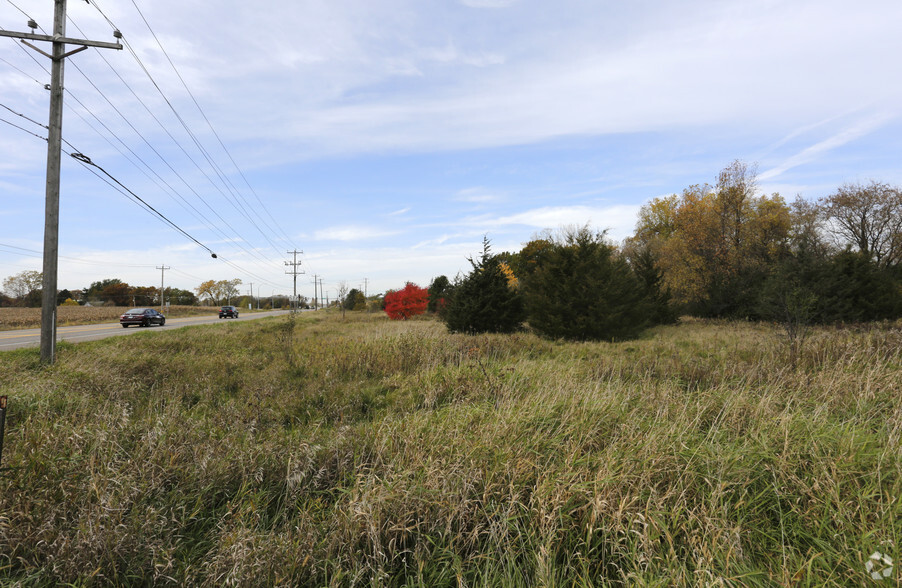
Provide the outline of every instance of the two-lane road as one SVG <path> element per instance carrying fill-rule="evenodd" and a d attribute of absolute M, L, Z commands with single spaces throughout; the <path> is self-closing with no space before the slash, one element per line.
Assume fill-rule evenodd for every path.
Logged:
<path fill-rule="evenodd" d="M 217 315 L 208 315 L 177 318 L 166 318 L 166 326 L 138 327 L 134 326 L 123 329 L 119 323 L 106 323 L 65 327 L 57 327 L 57 341 L 77 342 L 101 339 L 112 336 L 121 336 L 141 332 L 153 332 L 192 325 L 215 323 L 226 323 L 235 320 L 240 321 L 287 314 L 288 310 L 278 310 L 266 312 L 241 313 L 238 319 L 219 319 Z M 0 331 L 0 351 L 5 351 L 25 347 L 40 345 L 40 329 L 24 329 L 22 330 Z"/>

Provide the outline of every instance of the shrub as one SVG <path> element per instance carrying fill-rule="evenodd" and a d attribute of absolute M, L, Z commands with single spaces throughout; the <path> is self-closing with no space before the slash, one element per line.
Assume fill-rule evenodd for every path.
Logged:
<path fill-rule="evenodd" d="M 428 312 L 434 313 L 443 312 L 446 305 L 446 298 L 450 292 L 451 284 L 449 279 L 445 275 L 441 275 L 433 279 L 428 289 L 428 294 L 429 298 L 427 308 Z"/>
<path fill-rule="evenodd" d="M 524 278 L 525 297 L 530 326 L 544 336 L 576 340 L 599 340 L 622 339 L 634 337 L 649 324 L 651 307 L 637 278 L 626 262 L 604 239 L 604 232 L 593 233 L 586 227 L 566 230 L 555 239 L 534 271 Z"/>
<path fill-rule="evenodd" d="M 473 268 L 465 278 L 458 278 L 452 287 L 445 311 L 440 315 L 450 332 L 471 333 L 482 333 L 486 332 L 509 333 L 519 329 L 525 318 L 524 308 L 522 298 L 518 290 L 509 286 L 508 278 L 499 259 L 491 255 L 489 242 L 487 238 L 483 242 L 483 252 L 478 261 L 468 258 Z"/>
<path fill-rule="evenodd" d="M 414 283 L 408 282 L 402 290 L 389 292 L 385 297 L 385 311 L 392 320 L 406 320 L 412 316 L 424 313 L 427 307 L 428 297 L 428 293 L 426 289 L 420 287 Z"/>

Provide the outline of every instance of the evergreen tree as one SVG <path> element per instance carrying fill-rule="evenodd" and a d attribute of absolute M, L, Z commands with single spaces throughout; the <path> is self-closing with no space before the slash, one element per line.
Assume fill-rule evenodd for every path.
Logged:
<path fill-rule="evenodd" d="M 832 257 L 822 270 L 813 289 L 819 293 L 818 319 L 822 322 L 857 322 L 892 319 L 902 316 L 902 290 L 898 281 L 894 280 L 892 269 L 880 266 L 865 252 L 846 250 Z"/>
<path fill-rule="evenodd" d="M 509 287 L 507 276 L 502 269 L 500 260 L 491 255 L 489 239 L 484 238 L 482 256 L 477 260 L 469 259 L 473 269 L 466 277 L 455 280 L 444 312 L 440 315 L 450 332 L 471 333 L 494 332 L 507 333 L 515 331 L 521 327 L 525 317 L 522 299 L 517 289 Z"/>
<path fill-rule="evenodd" d="M 451 286 L 450 280 L 444 275 L 440 275 L 432 280 L 428 288 L 428 297 L 427 312 L 434 313 L 442 312 L 446 303 L 446 299 L 450 292 Z"/>
<path fill-rule="evenodd" d="M 602 340 L 633 338 L 650 323 L 651 306 L 644 296 L 643 287 L 626 262 L 604 239 L 604 233 L 593 233 L 586 227 L 565 231 L 545 252 L 535 270 L 524 278 L 525 297 L 530 326 L 547 337 L 580 340 Z"/>
<path fill-rule="evenodd" d="M 649 317 L 652 324 L 670 324 L 677 321 L 677 313 L 671 302 L 671 295 L 669 289 L 664 285 L 662 272 L 656 266 L 654 256 L 650 249 L 646 247 L 640 251 L 633 257 L 631 266 L 639 282 L 651 313 Z"/>

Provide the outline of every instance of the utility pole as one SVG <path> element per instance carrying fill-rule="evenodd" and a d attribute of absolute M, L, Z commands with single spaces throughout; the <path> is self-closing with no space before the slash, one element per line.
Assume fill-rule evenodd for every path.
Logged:
<path fill-rule="evenodd" d="M 251 309 L 253 306 L 253 282 L 250 282 L 250 289 L 251 305 Z"/>
<path fill-rule="evenodd" d="M 161 310 L 160 308 L 161 315 L 164 311 L 164 275 L 166 270 L 171 269 L 170 267 L 163 265 L 165 266 L 157 267 L 155 268 L 161 270 L 161 287 L 160 291 L 161 305 Z"/>
<path fill-rule="evenodd" d="M 365 299 L 366 299 L 368 295 L 367 292 L 368 282 L 368 278 L 365 278 L 363 279 L 364 283 L 364 289 Z"/>
<path fill-rule="evenodd" d="M 292 275 L 294 284 L 293 288 L 292 311 L 297 311 L 297 275 L 306 273 L 303 271 L 299 271 L 298 268 L 301 264 L 301 262 L 297 261 L 297 257 L 298 253 L 303 254 L 303 251 L 294 250 L 286 252 L 289 254 L 293 254 L 293 261 L 291 262 L 287 261 L 283 263 L 287 266 L 291 266 L 291 270 L 286 272 L 286 274 Z"/>
<path fill-rule="evenodd" d="M 318 306 L 317 281 L 318 276 L 314 273 L 314 310 L 317 310 Z"/>
<path fill-rule="evenodd" d="M 55 0 L 53 35 L 40 35 L 33 33 L 38 25 L 33 21 L 28 21 L 32 34 L 1 30 L 0 36 L 19 38 L 23 43 L 51 60 L 50 108 L 48 130 L 48 149 L 46 178 L 41 327 L 40 346 L 42 363 L 53 363 L 55 359 L 57 275 L 58 271 L 60 174 L 64 78 L 64 59 L 86 49 L 90 46 L 122 50 L 122 44 L 71 38 L 65 37 L 66 21 L 66 0 Z M 52 42 L 52 54 L 48 54 L 24 39 Z M 78 49 L 66 52 L 66 44 L 81 45 Z M 115 39 L 122 38 L 118 30 L 113 33 Z"/>

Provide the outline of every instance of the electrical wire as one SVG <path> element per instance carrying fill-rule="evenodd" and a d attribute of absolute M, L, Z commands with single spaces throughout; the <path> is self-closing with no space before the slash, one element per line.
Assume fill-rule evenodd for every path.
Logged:
<path fill-rule="evenodd" d="M 227 190 L 233 193 L 231 201 L 246 220 L 252 224 L 278 253 L 278 249 L 268 236 L 250 216 L 244 204 L 237 198 L 235 193 L 230 187 L 234 188 L 203 146 L 183 118 L 174 107 L 172 103 L 159 86 L 127 39 L 123 38 L 123 43 L 150 80 L 200 152 L 213 169 Z M 219 192 L 227 200 L 231 200 L 194 159 L 188 153 L 180 143 L 173 138 L 171 134 L 166 130 L 186 156 Z M 159 121 L 155 115 L 151 114 L 159 124 Z"/>
<path fill-rule="evenodd" d="M 139 156 L 123 141 L 119 138 L 117 134 L 113 131 L 102 121 L 73 93 L 69 90 L 68 95 L 72 98 L 87 112 L 99 123 L 129 151 L 135 157 L 151 171 L 155 175 L 159 178 L 159 180 L 165 184 L 170 190 L 167 194 L 173 199 L 172 192 L 179 196 L 184 203 L 197 214 L 195 217 L 199 220 L 204 219 L 200 222 L 203 222 L 220 234 L 223 238 L 227 239 L 226 235 L 220 231 L 218 229 L 215 224 L 208 219 L 175 190 L 175 189 L 158 174 Z M 127 159 L 137 168 L 156 184 L 162 189 L 160 185 L 139 166 L 129 159 L 128 156 L 112 143 L 101 133 L 82 116 L 77 110 L 73 110 L 66 105 L 66 108 L 73 111 L 84 122 L 97 133 L 102 137 L 115 148 Z M 168 164 L 165 160 L 153 147 L 145 137 L 132 126 L 124 115 L 116 109 L 116 108 L 107 98 L 107 101 L 120 115 L 132 128 L 144 141 L 164 162 Z M 44 67 L 42 63 L 35 58 L 32 54 L 19 44 L 16 42 L 16 46 L 20 48 L 27 55 L 37 64 L 42 68 L 47 75 L 50 75 L 50 72 Z M 8 121 L 4 120 L 2 121 L 35 136 L 44 140 L 48 140 L 45 138 L 30 132 L 23 128 L 13 124 Z M 79 67 L 75 65 L 77 71 L 90 82 L 90 80 L 87 75 L 83 73 Z M 62 140 L 74 150 L 77 151 L 73 145 L 64 139 Z M 38 84 L 46 88 L 46 86 L 36 79 L 32 77 L 33 80 Z M 11 66 L 29 77 L 27 73 L 14 66 Z M 106 97 L 95 85 L 94 87 L 105 99 Z M 23 115 L 16 113 L 7 107 L 4 107 L 16 114 L 25 118 L 29 118 Z M 37 27 L 44 33 L 47 34 L 41 26 Z M 49 128 L 47 126 L 40 123 L 36 123 L 45 128 Z M 81 29 L 73 22 L 74 26 L 81 32 Z M 19 9 L 24 14 L 30 18 L 31 17 Z M 11 4 L 13 3 L 9 0 L 6 1 Z M 188 184 L 180 177 L 186 185 Z M 175 170 L 170 166 L 169 166 L 174 172 Z M 17 9 L 19 8 L 13 4 Z M 109 19 L 106 20 L 110 23 Z M 200 219 L 197 215 L 200 215 Z M 82 33 L 83 37 L 85 35 Z M 165 192 L 167 190 L 162 190 Z M 2 30 L 1 26 L 0 30 Z"/>
<path fill-rule="evenodd" d="M 0 56 L 0 60 L 9 66 L 25 76 L 31 79 L 42 86 L 44 85 L 31 75 L 26 72 L 13 64 L 4 58 Z M 0 30 L 5 30 L 1 26 Z"/>
<path fill-rule="evenodd" d="M 217 132 L 187 84 L 176 66 L 163 46 L 159 39 L 135 1 L 132 2 L 162 52 L 167 59 L 183 86 L 207 124 L 213 134 L 235 168 L 257 200 L 259 205 L 267 214 L 288 242 L 291 242 L 291 239 L 270 212 L 251 185 Z M 95 0 L 94 5 L 103 16 L 106 17 L 98 7 Z M 262 221 L 267 224 L 267 228 L 272 229 L 261 216 Z M 107 18 L 108 23 L 115 28 L 112 22 Z"/>
<path fill-rule="evenodd" d="M 12 109 L 4 104 L 0 103 L 0 107 L 1 107 L 14 114 L 45 129 L 49 130 L 49 126 L 45 125 L 44 124 L 34 120 L 27 116 Z"/>
<path fill-rule="evenodd" d="M 176 230 L 209 252 L 213 258 L 217 258 L 217 254 L 205 245 L 192 236 L 128 188 L 98 164 L 94 163 L 89 157 L 81 153 L 64 152 L 86 166 L 92 166 L 96 168 L 124 190 L 148 210 L 157 216 Z"/>
<path fill-rule="evenodd" d="M 24 15 L 31 20 L 33 20 L 31 16 L 14 3 L 10 0 L 6 0 L 8 1 L 6 2 L 15 8 Z"/>
<path fill-rule="evenodd" d="M 133 57 L 166 102 L 186 132 L 216 173 L 222 183 L 232 196 L 237 209 L 260 233 L 280 256 L 280 250 L 270 238 L 250 216 L 249 210 L 262 222 L 271 233 L 277 233 L 248 201 L 220 167 L 213 159 L 208 150 L 204 147 L 154 79 L 126 38 L 122 41 Z M 230 161 L 255 197 L 260 209 L 264 210 L 287 242 L 291 243 L 291 239 L 279 225 L 275 218 L 254 190 L 227 148 L 171 58 L 140 8 L 133 2 L 136 10 L 193 102 Z M 105 14 L 95 0 L 88 0 L 115 31 L 117 26 Z M 226 194 L 220 192 L 227 198 Z"/>
<path fill-rule="evenodd" d="M 27 133 L 44 141 L 48 140 L 47 138 L 32 132 L 12 122 L 5 120 L 7 119 L 0 118 L 0 122 L 2 122 L 14 127 Z"/>
<path fill-rule="evenodd" d="M 220 215 L 218 211 L 205 200 L 166 159 L 128 119 L 112 102 L 104 93 L 78 65 L 73 62 L 72 65 L 105 100 L 125 122 L 144 142 L 160 159 L 182 182 L 198 199 L 202 201 L 213 214 L 239 238 L 235 243 L 248 254 L 267 264 L 268 261 L 252 249 L 245 247 L 243 243 L 248 240 L 243 237 L 227 220 Z M 139 157 L 127 145 L 80 100 L 69 91 L 69 95 L 72 97 L 113 136 L 118 140 L 136 157 Z M 219 228 L 216 224 L 212 222 L 192 205 L 183 196 L 173 189 L 179 198 L 188 206 L 203 217 L 207 226 L 219 234 L 224 239 L 230 239 Z M 23 46 L 16 44 L 33 60 L 49 75 L 49 71 L 29 52 Z M 185 154 L 190 157 L 184 149 L 165 127 L 158 121 L 161 126 Z M 72 21 L 71 17 L 67 17 L 69 21 L 81 32 L 77 24 Z M 147 167 L 165 183 L 161 176 L 155 172 L 149 166 Z M 145 166 L 147 163 L 142 160 Z M 167 183 L 166 184 L 172 189 L 172 187 Z M 192 159 L 196 166 L 200 168 Z M 46 32 L 41 28 L 42 32 Z"/>
<path fill-rule="evenodd" d="M 103 168 L 92 161 L 86 156 L 77 151 L 72 144 L 67 141 L 63 139 L 64 142 L 72 148 L 74 152 L 63 151 L 77 160 L 90 171 L 96 176 L 112 187 L 124 195 L 133 199 L 137 203 L 153 214 L 157 216 L 162 220 L 187 237 L 205 249 L 214 257 L 218 256 L 211 250 L 189 234 L 183 230 L 148 203 L 142 199 L 129 189 L 117 179 L 108 172 Z M 190 185 L 183 179 L 172 167 L 153 147 L 141 134 L 116 107 L 112 103 L 103 93 L 98 87 L 91 82 L 90 78 L 76 66 L 75 66 L 81 75 L 86 78 L 89 82 L 107 101 L 116 111 L 125 121 L 145 142 L 176 175 L 191 189 Z M 79 100 L 73 96 L 71 92 L 68 94 L 73 97 L 79 104 L 83 108 L 103 126 L 113 136 L 121 143 L 138 159 L 152 172 L 159 177 L 161 177 L 155 172 L 153 172 L 152 168 L 145 162 L 132 150 L 108 127 L 83 103 Z M 253 190 L 243 173 L 234 161 L 234 160 L 228 152 L 218 135 L 213 128 L 205 114 L 200 107 L 192 93 L 191 96 L 206 121 L 222 146 L 227 153 L 230 159 L 235 166 L 241 176 L 248 185 L 253 193 Z M 283 285 L 275 283 L 267 279 L 252 273 L 245 269 L 228 260 L 222 260 L 235 269 L 239 271 L 255 277 L 261 282 L 274 287 L 279 288 L 283 287 Z M 40 83 L 41 82 L 26 72 L 15 66 L 5 59 L 0 58 L 8 65 L 9 65 L 13 68 L 43 87 L 46 88 L 46 85 Z M 3 122 L 45 141 L 47 140 L 47 138 L 32 132 L 22 127 L 4 119 L 0 119 Z M 17 43 L 16 45 L 28 55 L 45 73 L 49 73 L 46 67 L 29 52 L 23 47 Z M 7 108 L 4 104 L 4 108 L 17 115 L 25 119 L 46 129 L 48 127 L 20 113 L 18 113 L 8 107 Z M 243 238 L 242 240 L 239 233 L 239 240 L 235 241 L 228 238 L 222 235 L 227 240 L 234 242 L 239 245 L 239 247 L 243 249 L 248 253 L 255 256 L 255 252 L 246 248 L 242 244 Z M 146 175 L 148 174 L 141 167 L 136 164 L 125 155 L 122 151 L 107 139 L 105 137 L 105 140 L 116 148 L 121 154 Z M 74 111 L 90 128 L 102 136 L 104 136 L 84 118 L 78 111 Z M 190 131 L 191 130 L 186 128 L 186 131 L 189 132 L 200 150 L 207 156 L 208 156 L 203 148 L 196 139 Z M 177 117 L 182 122 L 183 126 L 186 126 L 184 122 L 172 106 L 170 102 L 166 99 L 167 102 L 173 110 Z M 106 15 L 102 13 L 96 5 L 95 6 L 98 10 L 111 26 L 115 27 L 110 19 L 106 17 Z M 30 18 L 31 18 L 28 14 L 23 11 L 9 0 L 6 0 L 21 12 Z M 176 69 L 176 72 L 186 89 L 190 93 L 180 74 L 179 75 Z M 227 226 L 237 233 L 233 227 L 226 221 L 220 217 Z M 93 167 L 103 173 L 106 177 L 101 176 L 90 167 Z M 216 229 L 215 224 L 211 223 L 207 220 L 207 224 L 212 228 Z M 170 185 L 160 178 L 172 191 L 177 193 Z M 200 199 L 206 203 L 204 199 L 192 189 L 196 196 Z M 138 58 L 139 63 L 146 72 L 149 77 L 150 75 Z M 203 217 L 202 213 L 192 206 L 191 207 Z M 247 218 L 253 224 L 260 230 L 258 226 L 252 221 L 254 220 Z M 272 218 L 271 214 L 264 206 L 264 208 L 270 216 Z M 209 160 L 211 165 L 215 166 L 215 163 Z M 254 194 L 259 202 L 259 195 L 258 197 L 254 191 Z M 209 208 L 215 212 L 215 210 L 207 204 Z M 154 80 L 153 84 L 159 88 Z M 189 276 L 198 279 L 200 279 L 195 276 Z M 136 60 L 138 55 L 134 54 Z M 168 60 L 169 58 L 168 53 L 166 56 Z M 77 24 L 73 23 L 77 28 L 78 28 Z M 118 77 L 122 77 L 116 72 Z M 265 224 L 265 220 L 261 218 L 261 219 Z M 270 244 L 274 246 L 274 245 L 270 240 Z M 44 32 L 42 27 L 40 31 Z M 210 180 L 214 185 L 215 187 L 215 183 Z M 157 36 L 154 34 L 155 40 Z M 157 39 L 158 45 L 160 41 Z M 111 68 L 113 67 L 107 62 Z M 172 68 L 175 68 L 174 63 Z M 147 176 L 152 180 L 154 179 Z M 247 203 L 246 199 L 244 203 Z M 144 18 L 142 13 L 142 18 Z M 185 150 L 182 148 L 183 152 Z M 264 259 L 263 261 L 268 261 Z M 1 26 L 0 30 L 2 30 Z M 260 203 L 262 204 L 262 200 Z M 165 55 L 165 49 L 164 52 Z M 171 58 L 170 61 L 171 64 Z"/>
<path fill-rule="evenodd" d="M 146 268 L 155 267 L 155 264 L 124 264 L 112 261 L 92 261 L 60 255 L 57 257 L 71 262 L 88 265 L 111 266 L 135 268 Z M 5 251 L 9 253 L 20 255 L 28 257 L 35 257 L 40 258 L 44 255 L 41 251 L 20 247 L 4 243 L 0 243 L 0 248 L 19 250 L 17 251 Z M 25 253 L 17 252 L 21 251 Z"/>
<path fill-rule="evenodd" d="M 106 95 L 77 65 L 73 64 L 76 70 L 83 75 L 89 83 L 127 124 L 161 160 L 182 182 L 198 199 L 202 201 L 213 214 L 225 225 L 240 237 L 240 233 L 224 218 L 220 215 L 218 211 L 205 200 L 190 184 L 146 138 L 128 119 L 121 111 Z M 170 137 L 178 144 L 178 143 L 170 133 Z M 212 226 L 214 224 L 207 220 L 207 223 Z M 165 131 L 169 134 L 167 130 L 163 127 Z"/>
<path fill-rule="evenodd" d="M 80 152 L 72 152 L 60 150 L 80 163 L 94 175 L 156 216 L 189 239 L 210 253 L 211 257 L 219 259 L 234 269 L 244 274 L 252 276 L 261 283 L 277 288 L 285 287 L 283 284 L 278 284 L 268 279 L 258 275 L 244 268 L 229 260 L 220 257 L 208 247 L 196 239 L 119 181 L 102 167 Z M 46 139 L 1 118 L 0 120 L 46 141 Z M 3 246 L 26 251 L 38 252 L 8 245 Z M 105 177 L 96 172 L 92 168 L 99 170 Z M 67 140 L 66 144 L 72 146 Z M 11 112 L 16 113 L 7 107 Z"/>
<path fill-rule="evenodd" d="M 126 38 L 122 36 L 122 42 L 161 96 L 198 149 L 214 170 L 224 186 L 229 190 L 229 182 L 221 170 L 212 159 L 195 135 L 157 83 Z M 172 134 L 154 113 L 105 57 L 102 52 L 98 52 L 101 58 L 169 137 L 187 158 L 221 195 L 228 201 L 230 198 L 188 152 L 184 147 Z M 274 246 L 267 236 L 251 218 L 242 204 L 232 194 L 232 201 L 236 208 L 261 234 L 266 239 Z M 204 200 L 208 207 L 227 226 L 237 235 L 242 236 L 210 205 Z M 115 25 L 99 8 L 95 2 L 94 6 L 116 31 Z M 69 21 L 84 35 L 72 18 L 68 17 Z M 103 95 L 99 88 L 95 86 L 96 90 Z M 195 192 L 197 196 L 203 200 L 201 196 Z"/>

